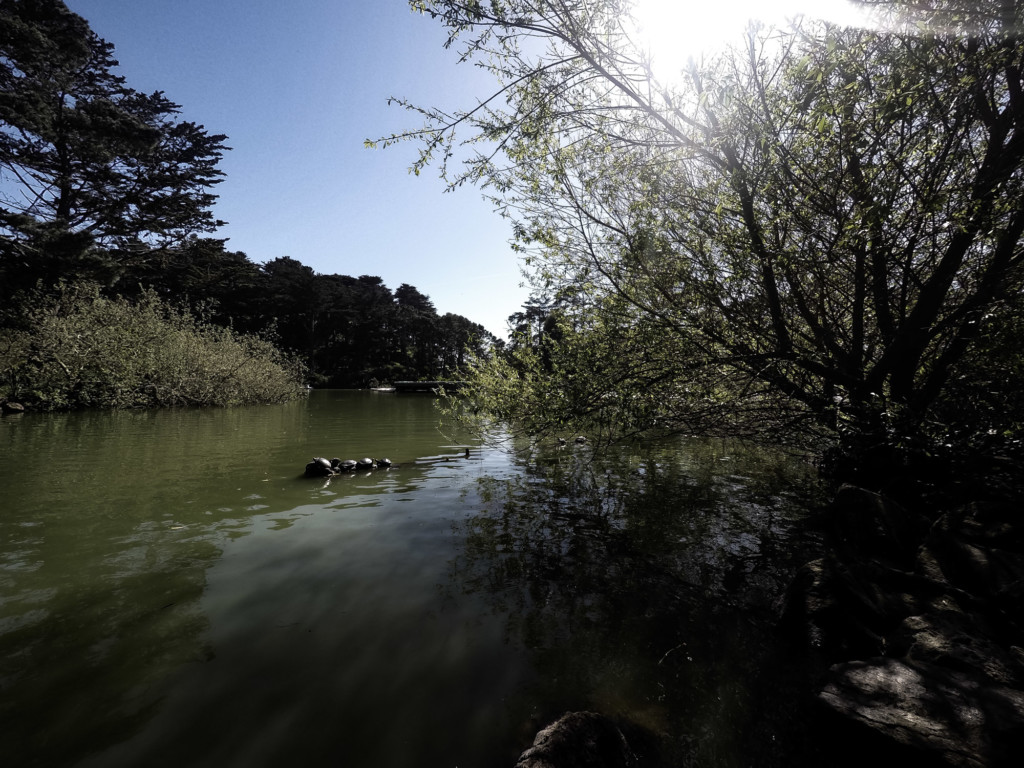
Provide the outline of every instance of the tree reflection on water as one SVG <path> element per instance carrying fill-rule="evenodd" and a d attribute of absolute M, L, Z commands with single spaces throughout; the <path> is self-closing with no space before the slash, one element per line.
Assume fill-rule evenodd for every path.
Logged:
<path fill-rule="evenodd" d="M 805 518 L 818 488 L 810 468 L 789 455 L 722 441 L 687 441 L 596 456 L 575 446 L 562 450 L 519 452 L 522 473 L 509 479 L 481 478 L 482 509 L 464 523 L 465 551 L 453 562 L 451 583 L 483 596 L 493 610 L 507 616 L 507 642 L 522 645 L 537 674 L 527 697 L 532 703 L 533 727 L 541 727 L 565 711 L 589 709 L 622 717 L 672 739 L 675 760 L 696 760 L 703 765 L 749 764 L 755 749 L 763 764 L 765 746 L 792 724 L 778 699 L 780 674 L 772 633 L 779 599 L 812 540 Z"/>

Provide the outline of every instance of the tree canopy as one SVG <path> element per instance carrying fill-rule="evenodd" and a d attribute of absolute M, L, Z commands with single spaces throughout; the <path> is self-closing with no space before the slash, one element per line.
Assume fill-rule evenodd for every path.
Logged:
<path fill-rule="evenodd" d="M 72 277 L 79 273 L 105 281 L 116 280 L 121 266 L 137 262 L 157 248 L 180 243 L 191 233 L 212 231 L 219 225 L 210 209 L 216 197 L 210 191 L 223 175 L 216 167 L 225 149 L 225 135 L 210 135 L 203 126 L 176 118 L 179 107 L 159 92 L 144 94 L 130 88 L 114 70 L 113 46 L 97 36 L 84 21 L 58 0 L 0 0 L 0 234 L 2 238 L 0 278 L 16 283 L 57 276 Z"/>
<path fill-rule="evenodd" d="M 462 113 L 423 108 L 424 127 L 385 140 L 420 139 L 419 167 L 436 161 L 450 183 L 478 182 L 512 218 L 541 302 L 550 308 L 542 333 L 514 338 L 510 353 L 479 372 L 474 406 L 540 432 L 582 427 L 609 437 L 653 430 L 748 435 L 843 445 L 850 454 L 930 453 L 951 442 L 957 428 L 1015 436 L 1020 415 L 992 406 L 972 425 L 952 425 L 950 402 L 963 395 L 971 367 L 1021 309 L 1024 214 L 1024 50 L 1020 38 L 1024 8 L 1018 1 L 881 3 L 874 28 L 847 28 L 806 20 L 785 29 L 755 29 L 730 52 L 691 64 L 677 81 L 658 81 L 629 21 L 630 1 L 506 0 L 499 2 L 411 2 L 447 27 L 452 45 L 496 77 L 496 92 Z M 988 367 L 1020 374 L 1013 355 Z M 454 162 L 464 144 L 475 150 L 463 165 Z"/>
<path fill-rule="evenodd" d="M 356 387 L 398 379 L 458 379 L 468 353 L 486 356 L 491 337 L 482 327 L 458 315 L 439 316 L 430 298 L 406 283 L 393 293 L 378 276 L 321 275 L 295 258 L 284 256 L 259 264 L 225 248 L 225 241 L 203 236 L 221 225 L 212 212 L 226 138 L 177 117 L 179 108 L 160 91 L 148 95 L 132 89 L 116 71 L 115 49 L 59 0 L 0 0 L 0 399 L 16 397 L 37 408 L 269 401 L 298 392 L 299 376 L 316 385 Z M 173 379 L 179 370 L 191 371 L 194 387 Z M 229 369 L 246 373 L 228 387 Z M 275 360 L 288 383 L 275 382 Z M 272 353 L 268 339 L 289 354 Z"/>

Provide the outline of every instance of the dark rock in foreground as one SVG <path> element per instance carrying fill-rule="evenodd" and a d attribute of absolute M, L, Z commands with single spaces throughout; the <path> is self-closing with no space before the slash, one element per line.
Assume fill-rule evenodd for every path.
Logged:
<path fill-rule="evenodd" d="M 643 768 L 656 765 L 650 738 L 640 733 L 638 729 L 622 726 L 606 716 L 590 712 L 575 712 L 567 714 L 537 734 L 532 746 L 520 755 L 515 768 Z M 625 731 L 630 731 L 628 739 Z"/>
<path fill-rule="evenodd" d="M 920 764 L 970 767 L 1020 765 L 1024 754 L 1024 548 L 1016 509 L 1007 505 L 975 504 L 944 514 L 912 544 L 921 520 L 881 496 L 846 488 L 838 495 L 834 552 L 803 567 L 791 588 L 781 624 L 791 639 L 826 665 L 818 697 L 838 738 L 835 747 L 865 757 L 907 757 Z"/>
<path fill-rule="evenodd" d="M 1024 747 L 1024 692 L 991 682 L 983 673 L 956 672 L 935 664 L 884 658 L 835 665 L 820 699 L 832 710 L 859 725 L 867 727 L 902 746 L 930 755 L 947 765 L 980 768 L 987 766 L 1019 765 Z"/>

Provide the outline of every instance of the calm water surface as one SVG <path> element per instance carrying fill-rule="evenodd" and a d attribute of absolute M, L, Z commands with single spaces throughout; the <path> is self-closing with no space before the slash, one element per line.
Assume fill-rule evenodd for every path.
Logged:
<path fill-rule="evenodd" d="M 618 715 L 671 738 L 678 761 L 721 766 L 754 764 L 768 746 L 803 738 L 773 703 L 779 682 L 762 674 L 770 656 L 772 607 L 799 559 L 805 490 L 813 485 L 805 466 L 789 458 L 724 443 L 678 442 L 622 452 L 604 465 L 592 461 L 587 447 L 505 450 L 481 447 L 442 425 L 429 397 L 360 392 L 317 392 L 298 404 L 248 409 L 30 415 L 0 420 L 0 740 L 5 766 L 511 766 L 538 729 L 566 710 L 590 709 Z M 312 456 L 392 458 L 394 468 L 324 480 L 300 477 Z"/>

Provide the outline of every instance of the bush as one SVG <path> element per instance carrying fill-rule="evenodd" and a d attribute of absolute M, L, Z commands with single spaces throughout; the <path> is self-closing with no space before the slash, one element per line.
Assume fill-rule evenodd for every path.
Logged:
<path fill-rule="evenodd" d="M 39 302 L 25 313 L 22 328 L 0 330 L 0 395 L 45 411 L 79 408 L 139 408 L 159 406 L 215 405 L 220 406 L 281 402 L 297 397 L 304 391 L 301 365 L 283 355 L 270 341 L 204 322 L 187 311 L 175 309 L 162 302 L 153 292 L 146 292 L 136 301 L 102 297 L 96 285 L 62 286 L 56 296 Z"/>

